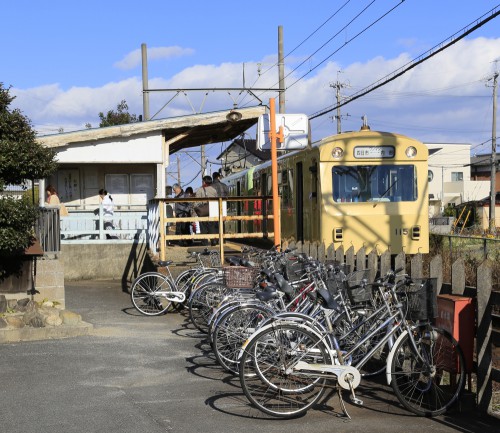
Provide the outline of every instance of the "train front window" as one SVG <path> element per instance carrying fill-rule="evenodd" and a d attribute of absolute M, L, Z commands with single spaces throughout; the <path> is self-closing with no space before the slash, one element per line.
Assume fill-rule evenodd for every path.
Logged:
<path fill-rule="evenodd" d="M 358 165 L 354 166 L 335 166 L 332 170 L 333 192 L 333 197 L 335 202 L 373 202 L 377 201 L 390 202 L 415 201 L 418 197 L 416 171 L 415 166 L 411 165 Z"/>

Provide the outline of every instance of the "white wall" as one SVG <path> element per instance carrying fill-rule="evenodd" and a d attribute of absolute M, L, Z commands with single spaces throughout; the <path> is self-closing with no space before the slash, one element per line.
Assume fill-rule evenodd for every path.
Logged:
<path fill-rule="evenodd" d="M 87 163 L 91 162 L 108 163 L 154 163 L 161 164 L 163 161 L 162 139 L 161 131 L 153 135 L 144 135 L 129 137 L 125 139 L 119 139 L 115 138 L 107 140 L 99 140 L 92 144 L 87 143 L 77 144 L 71 144 L 66 147 L 57 149 L 57 158 L 60 163 Z"/>

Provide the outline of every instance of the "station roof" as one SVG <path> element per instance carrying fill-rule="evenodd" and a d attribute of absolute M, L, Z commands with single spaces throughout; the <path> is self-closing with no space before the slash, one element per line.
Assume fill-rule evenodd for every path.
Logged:
<path fill-rule="evenodd" d="M 96 141 L 118 139 L 122 140 L 131 136 L 161 131 L 169 148 L 169 153 L 172 154 L 183 149 L 213 143 L 232 140 L 257 123 L 259 116 L 266 112 L 266 106 L 257 106 L 253 107 L 242 108 L 170 118 L 97 128 L 58 134 L 39 136 L 37 141 L 50 148 L 57 148 L 75 144 L 94 144 Z"/>

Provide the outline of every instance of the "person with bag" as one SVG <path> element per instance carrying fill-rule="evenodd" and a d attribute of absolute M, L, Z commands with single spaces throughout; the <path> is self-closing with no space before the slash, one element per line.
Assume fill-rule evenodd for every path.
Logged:
<path fill-rule="evenodd" d="M 217 191 L 213 188 L 212 184 L 212 180 L 211 176 L 207 175 L 202 178 L 202 186 L 196 190 L 195 197 L 200 198 L 204 198 L 217 197 Z M 198 217 L 202 217 L 209 216 L 209 202 L 196 202 L 194 206 L 194 211 Z M 217 234 L 217 229 L 214 222 L 204 221 L 199 221 L 201 234 Z M 202 245 L 208 246 L 208 240 L 204 239 L 202 242 Z M 216 240 L 212 240 L 211 243 L 212 245 L 216 245 Z"/>
<path fill-rule="evenodd" d="M 48 185 L 46 189 L 47 198 L 46 203 L 47 205 L 57 207 L 59 208 L 59 213 L 60 217 L 64 217 L 69 215 L 69 213 L 67 209 L 63 203 L 61 203 L 56 190 L 52 185 Z"/>

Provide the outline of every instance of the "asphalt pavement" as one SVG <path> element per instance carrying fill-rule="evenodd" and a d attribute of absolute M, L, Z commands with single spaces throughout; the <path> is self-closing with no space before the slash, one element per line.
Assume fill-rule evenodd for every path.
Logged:
<path fill-rule="evenodd" d="M 118 281 L 81 281 L 66 283 L 66 308 L 82 315 L 83 320 L 94 325 L 90 335 L 62 339 L 0 344 L 0 432 L 17 433 L 119 432 L 124 433 L 189 432 L 217 433 L 259 431 L 269 433 L 289 431 L 326 432 L 380 432 L 389 433 L 456 432 L 487 433 L 500 432 L 500 419 L 480 415 L 473 410 L 465 408 L 434 419 L 417 418 L 401 407 L 390 389 L 382 383 L 363 381 L 356 395 L 364 401 L 364 407 L 353 406 L 346 398 L 346 405 L 352 419 L 347 419 L 341 415 L 338 397 L 334 394 L 304 416 L 293 420 L 278 420 L 269 418 L 251 407 L 242 392 L 237 379 L 219 368 L 204 336 L 193 327 L 184 313 L 171 313 L 158 317 L 143 317 L 132 307 L 129 296 Z"/>

